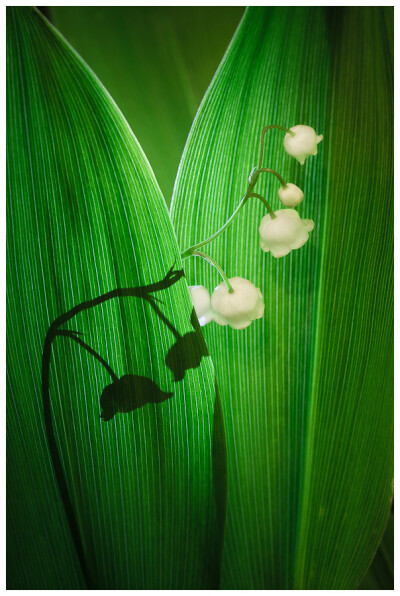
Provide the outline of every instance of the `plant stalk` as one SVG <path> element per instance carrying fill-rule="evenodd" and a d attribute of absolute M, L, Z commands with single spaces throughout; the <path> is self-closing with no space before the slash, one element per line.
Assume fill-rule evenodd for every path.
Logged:
<path fill-rule="evenodd" d="M 220 266 L 213 258 L 208 255 L 204 253 L 199 251 L 196 251 L 192 253 L 192 256 L 198 256 L 204 259 L 205 260 L 217 269 L 226 285 L 228 290 L 231 294 L 235 292 L 229 281 L 228 277 Z"/>
<path fill-rule="evenodd" d="M 265 127 L 264 127 L 262 132 L 261 139 L 261 147 L 259 164 L 259 168 L 261 168 L 264 151 L 264 140 L 266 132 L 271 129 L 280 129 L 293 136 L 295 136 L 294 132 L 282 126 L 278 125 L 269 125 Z"/>
<path fill-rule="evenodd" d="M 268 202 L 261 195 L 252 192 L 255 185 L 256 185 L 258 178 L 261 173 L 271 173 L 277 177 L 282 186 L 286 186 L 286 183 L 282 177 L 274 170 L 267 168 L 259 168 L 252 173 L 250 177 L 251 182 L 250 182 L 246 193 L 233 213 L 224 225 L 210 237 L 184 250 L 181 254 L 181 258 L 182 260 L 189 257 L 194 254 L 195 251 L 209 243 L 220 235 L 233 221 L 247 202 L 249 198 L 254 197 L 260 199 L 266 206 L 273 220 L 276 216 Z"/>

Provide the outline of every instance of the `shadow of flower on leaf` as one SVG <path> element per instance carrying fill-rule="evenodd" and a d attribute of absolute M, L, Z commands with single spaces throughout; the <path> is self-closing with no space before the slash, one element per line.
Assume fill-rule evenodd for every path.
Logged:
<path fill-rule="evenodd" d="M 178 335 L 176 343 L 170 348 L 166 356 L 165 362 L 168 369 L 170 369 L 174 377 L 174 382 L 178 382 L 182 380 L 187 370 L 196 368 L 200 366 L 201 359 L 209 355 L 207 347 L 203 336 L 201 332 L 197 317 L 193 308 L 191 316 L 191 323 L 195 331 L 189 332 L 182 336 Z"/>
<path fill-rule="evenodd" d="M 127 374 L 120 378 L 107 361 L 88 344 L 83 340 L 84 334 L 78 331 L 62 328 L 79 314 L 115 299 L 134 297 L 147 301 L 161 319 L 169 328 L 177 339 L 181 336 L 159 309 L 156 302 L 163 303 L 152 294 L 168 289 L 180 280 L 184 275 L 183 269 L 175 270 L 173 265 L 162 279 L 153 283 L 138 287 L 116 288 L 92 299 L 88 299 L 74 306 L 53 321 L 47 331 L 44 342 L 42 356 L 41 387 L 44 419 L 48 446 L 59 490 L 84 579 L 88 589 L 97 589 L 96 578 L 89 564 L 82 539 L 81 532 L 71 497 L 57 443 L 52 414 L 50 391 L 50 369 L 53 341 L 58 337 L 69 338 L 96 359 L 111 377 L 112 383 L 103 390 L 101 397 L 102 417 L 103 421 L 110 420 L 118 412 L 125 413 L 130 412 L 149 403 L 159 403 L 173 397 L 173 392 L 164 392 L 150 379 L 136 375 Z"/>
<path fill-rule="evenodd" d="M 108 421 L 113 418 L 116 413 L 125 413 L 130 412 L 149 403 L 160 403 L 170 398 L 174 395 L 172 392 L 165 392 L 160 389 L 156 383 L 146 377 L 128 374 L 123 376 L 119 379 L 106 387 L 103 391 L 100 399 L 100 403 L 102 410 L 101 417 L 104 421 Z"/>

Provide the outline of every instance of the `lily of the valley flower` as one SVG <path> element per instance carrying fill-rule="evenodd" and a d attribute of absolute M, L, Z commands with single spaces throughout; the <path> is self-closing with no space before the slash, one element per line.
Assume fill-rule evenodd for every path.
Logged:
<path fill-rule="evenodd" d="M 262 249 L 266 252 L 270 251 L 273 256 L 277 258 L 287 255 L 291 250 L 301 248 L 307 241 L 310 233 L 314 227 L 314 221 L 307 219 L 302 220 L 295 209 L 284 209 L 275 211 L 276 218 L 273 218 L 268 214 L 262 218 L 259 229 L 261 239 L 260 244 Z"/>
<path fill-rule="evenodd" d="M 232 277 L 229 281 L 234 291 L 230 294 L 225 283 L 221 283 L 214 291 L 211 297 L 211 304 L 215 313 L 214 320 L 219 324 L 228 324 L 235 329 L 243 329 L 249 326 L 254 319 L 262 318 L 264 311 L 264 301 L 260 289 L 255 287 L 250 281 L 240 277 Z"/>
<path fill-rule="evenodd" d="M 214 314 L 211 305 L 211 300 L 210 295 L 208 291 L 204 286 L 200 285 L 193 286 L 189 286 L 189 292 L 190 292 L 194 308 L 200 324 L 202 327 L 214 319 L 213 314 Z"/>
<path fill-rule="evenodd" d="M 323 135 L 317 135 L 314 129 L 309 126 L 303 125 L 297 125 L 289 129 L 289 130 L 296 134 L 292 135 L 287 133 L 284 138 L 283 145 L 287 153 L 298 160 L 301 165 L 303 165 L 306 158 L 309 156 L 317 154 L 317 144 L 323 140 Z"/>
<path fill-rule="evenodd" d="M 294 207 L 299 205 L 304 199 L 304 195 L 301 189 L 297 186 L 291 183 L 287 183 L 285 186 L 281 186 L 278 191 L 278 196 L 282 204 L 288 207 Z"/>
<path fill-rule="evenodd" d="M 282 257 L 303 246 L 309 238 L 309 233 L 314 229 L 314 221 L 307 219 L 302 220 L 293 208 L 299 205 L 304 199 L 303 191 L 295 184 L 287 183 L 277 171 L 262 167 L 265 133 L 272 128 L 282 129 L 286 133 L 283 143 L 286 152 L 297 159 L 302 166 L 308 156 L 317 154 L 317 146 L 323 139 L 323 135 L 317 135 L 314 129 L 306 125 L 297 125 L 289 129 L 279 125 L 268 125 L 262 130 L 259 166 L 252 169 L 249 176 L 249 185 L 246 193 L 234 212 L 224 225 L 210 237 L 189 247 L 181 253 L 182 259 L 192 256 L 201 257 L 216 268 L 224 281 L 214 291 L 211 298 L 207 289 L 203 286 L 193 286 L 189 287 L 194 307 L 192 317 L 196 313 L 199 323 L 203 326 L 211 321 L 221 325 L 229 325 L 235 329 L 243 329 L 250 325 L 253 320 L 262 317 L 264 312 L 264 301 L 260 290 L 247 280 L 240 277 L 227 278 L 226 274 L 215 260 L 199 249 L 219 236 L 231 223 L 251 197 L 257 198 L 263 202 L 269 213 L 262 218 L 259 228 L 261 248 L 266 252 L 270 252 L 276 258 Z M 261 173 L 271 173 L 278 179 L 281 185 L 278 191 L 279 200 L 286 208 L 274 212 L 268 201 L 253 190 Z"/>

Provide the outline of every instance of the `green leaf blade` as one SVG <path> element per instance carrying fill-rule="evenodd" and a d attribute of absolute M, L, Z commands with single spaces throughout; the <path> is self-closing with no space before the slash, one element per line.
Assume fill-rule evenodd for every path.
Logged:
<path fill-rule="evenodd" d="M 8 489 L 9 534 L 8 587 L 60 589 L 86 587 L 71 535 L 74 525 L 63 507 L 56 481 L 55 457 L 46 437 L 41 390 L 42 352 L 46 334 L 55 319 L 78 305 L 121 288 L 143 288 L 163 281 L 169 270 L 181 267 L 176 239 L 163 198 L 147 160 L 123 117 L 94 75 L 52 27 L 34 11 L 23 7 L 8 10 L 8 223 L 8 331 L 7 354 L 9 411 L 7 423 L 9 464 Z M 213 368 L 196 325 L 191 322 L 191 305 L 185 281 L 180 277 L 172 285 L 165 284 L 150 293 L 160 300 L 155 308 L 138 294 L 110 299 L 76 313 L 62 328 L 82 333 L 81 339 L 106 361 L 119 379 L 127 374 L 144 378 L 172 397 L 155 404 L 161 394 L 135 393 L 134 407 L 127 404 L 108 423 L 100 420 L 100 395 L 113 380 L 103 365 L 70 337 L 53 337 L 49 373 L 50 410 L 55 440 L 84 555 L 92 588 L 201 588 L 218 586 L 221 536 L 221 525 L 216 523 L 222 511 L 214 495 L 213 472 L 216 458 L 225 458 L 223 440 L 216 445 L 213 432 L 217 396 Z M 191 332 L 197 338 L 172 360 L 173 371 L 166 366 L 167 353 Z M 189 364 L 179 379 L 182 364 Z M 218 413 L 218 429 L 224 424 Z"/>
<path fill-rule="evenodd" d="M 260 287 L 265 298 L 265 317 L 240 333 L 210 325 L 205 330 L 221 388 L 227 432 L 230 484 L 224 557 L 223 586 L 227 588 L 289 588 L 292 580 L 302 447 L 304 434 L 313 313 L 313 294 L 319 254 L 311 249 L 317 242 L 314 236 L 302 251 L 294 251 L 288 259 L 274 260 L 259 249 L 258 226 L 265 210 L 260 203 L 250 202 L 228 231 L 207 247 L 208 252 L 220 263 L 229 276 L 240 275 Z M 204 100 L 187 146 L 176 185 L 172 213 L 182 249 L 220 227 L 236 207 L 247 188 L 247 177 L 258 159 L 261 129 L 268 123 L 290 125 L 300 122 L 311 122 L 319 132 L 325 130 L 324 111 L 326 96 L 319 74 L 327 75 L 329 61 L 322 13 L 303 10 L 255 9 L 248 12 L 209 93 Z M 282 151 L 282 132 L 272 130 L 266 138 L 265 166 L 277 169 L 284 178 L 301 186 L 307 198 L 302 207 L 302 216 L 320 219 L 323 207 L 319 199 L 323 189 L 321 160 L 315 159 L 304 166 L 305 173 Z M 186 266 L 190 283 L 203 283 L 211 291 L 221 280 L 196 258 Z M 260 192 L 276 207 L 277 181 L 266 177 L 260 180 Z M 308 73 L 308 92 L 315 104 L 295 102 L 304 94 L 304 70 Z M 311 36 L 316 47 L 309 55 L 302 40 Z M 199 164 L 193 173 L 191 163 Z"/>
<path fill-rule="evenodd" d="M 363 590 L 394 590 L 394 515 L 392 509 L 385 531 L 382 541 L 367 573 L 364 577 L 358 589 Z"/>
<path fill-rule="evenodd" d="M 338 44 L 334 46 L 330 114 L 327 201 L 328 205 L 320 283 L 313 378 L 309 415 L 310 426 L 306 451 L 302 520 L 299 542 L 298 586 L 328 588 L 325 577 L 332 576 L 330 588 L 353 587 L 359 583 L 383 533 L 392 496 L 393 464 L 393 362 L 393 219 L 392 66 L 387 48 L 385 18 L 391 10 L 356 9 L 346 12 L 346 18 L 334 10 L 329 22 Z M 320 397 L 324 392 L 333 397 L 324 403 Z M 356 26 L 360 32 L 358 38 L 351 34 Z M 324 533 L 333 538 L 328 544 Z M 338 543 L 343 545 L 339 556 Z"/>
<path fill-rule="evenodd" d="M 391 204 L 390 155 L 372 123 L 367 138 L 376 137 L 375 147 L 364 146 L 366 114 L 382 106 L 381 123 L 389 136 L 390 70 L 381 68 L 387 52 L 379 47 L 383 16 L 361 9 L 361 26 L 333 30 L 330 14 L 321 8 L 249 10 L 201 106 L 186 147 L 174 191 L 172 214 L 182 250 L 213 233 L 227 220 L 247 188 L 247 176 L 258 157 L 260 132 L 265 124 L 308 124 L 326 136 L 315 157 L 308 159 L 302 168 L 283 153 L 281 133 L 271 132 L 267 139 L 265 167 L 272 167 L 303 189 L 306 198 L 299 208 L 300 215 L 317 223 L 306 246 L 277 261 L 259 250 L 257 228 L 263 213 L 262 205 L 249 204 L 228 231 L 206 248 L 230 276 L 239 275 L 260 286 L 266 302 L 265 317 L 240 333 L 211 324 L 204 331 L 218 375 L 226 423 L 230 479 L 222 586 L 226 588 L 356 588 L 365 572 L 381 538 L 390 503 L 391 487 L 391 371 L 381 366 L 391 354 L 392 253 L 390 244 Z M 211 291 L 220 281 L 216 274 L 195 258 L 186 268 L 190 284 L 203 284 Z M 378 221 L 368 216 L 368 206 L 348 193 L 359 183 L 370 187 L 370 200 L 382 214 Z M 332 518 L 323 533 L 319 507 L 323 505 L 318 476 L 322 476 Z M 277 181 L 264 179 L 257 190 L 277 208 Z M 358 159 L 353 134 L 357 119 L 338 126 L 343 114 L 356 114 L 359 106 Z M 364 264 L 353 286 L 349 276 L 365 254 L 371 263 L 370 277 Z M 362 60 L 373 69 L 373 81 L 381 80 L 379 97 L 375 97 Z M 362 39 L 364 54 L 342 48 L 346 35 L 355 47 Z M 342 440 L 328 431 L 343 416 Z M 359 234 L 363 227 L 372 234 L 368 252 Z M 353 352 L 342 356 L 341 340 L 355 342 Z M 363 310 L 374 313 L 374 329 L 371 335 Z M 341 479 L 341 472 L 349 479 L 355 473 L 354 487 L 347 490 Z M 350 64 L 342 73 L 335 62 L 338 54 Z M 374 335 L 380 326 L 383 334 L 382 353 Z M 383 402 L 375 405 L 378 386 L 385 395 Z M 372 253 L 383 250 L 382 269 Z M 329 455 L 331 451 L 339 457 L 337 471 Z M 340 333 L 329 331 L 338 322 L 344 327 Z M 372 453 L 371 440 L 379 443 L 379 453 Z M 343 217 L 350 205 L 353 224 Z M 339 517 L 348 507 L 350 520 Z M 338 12 L 346 22 L 346 8 Z M 341 278 L 340 262 L 347 275 Z M 365 375 L 365 363 L 373 364 Z M 382 169 L 373 161 L 378 156 Z M 368 292 L 368 281 L 375 284 Z M 360 409 L 360 391 L 364 401 Z"/>

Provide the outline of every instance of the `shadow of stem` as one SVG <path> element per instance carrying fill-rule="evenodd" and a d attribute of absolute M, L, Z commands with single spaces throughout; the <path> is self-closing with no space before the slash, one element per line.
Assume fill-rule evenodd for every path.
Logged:
<path fill-rule="evenodd" d="M 79 338 L 77 332 L 63 332 L 60 327 L 82 312 L 104 303 L 114 298 L 135 297 L 155 302 L 150 293 L 167 289 L 181 279 L 184 275 L 183 270 L 174 271 L 172 267 L 161 281 L 141 287 L 116 289 L 98 297 L 81 303 L 55 319 L 48 329 L 45 339 L 42 357 L 42 399 L 47 440 L 58 486 L 74 543 L 81 566 L 84 580 L 88 589 L 96 589 L 96 582 L 90 571 L 86 558 L 77 520 L 70 497 L 66 480 L 56 442 L 52 419 L 49 386 L 50 366 L 52 347 L 52 342 L 57 335 L 64 335 L 73 339 L 97 358 L 108 371 L 114 381 L 119 379 L 106 362 Z"/>
<path fill-rule="evenodd" d="M 101 419 L 105 422 L 111 419 L 117 412 L 128 413 L 149 403 L 160 403 L 172 397 L 175 393 L 162 391 L 151 379 L 137 375 L 123 375 L 120 379 L 105 359 L 80 338 L 82 334 L 77 331 L 61 329 L 61 327 L 81 312 L 86 311 L 115 298 L 136 297 L 146 300 L 157 315 L 174 335 L 176 341 L 168 352 L 165 361 L 168 368 L 173 374 L 175 382 L 182 380 L 187 369 L 199 367 L 202 358 L 209 355 L 194 309 L 191 314 L 191 323 L 194 330 L 182 336 L 162 312 L 155 301 L 162 302 L 150 294 L 170 288 L 184 276 L 183 270 L 174 271 L 172 267 L 163 279 L 158 282 L 144 286 L 133 288 L 116 289 L 93 299 L 83 302 L 56 318 L 49 328 L 44 343 L 42 359 L 42 398 L 47 439 L 57 482 L 72 536 L 81 566 L 84 579 L 88 589 L 96 589 L 96 579 L 90 571 L 74 509 L 71 501 L 63 468 L 54 433 L 49 386 L 50 378 L 50 368 L 53 340 L 58 336 L 70 338 L 95 358 L 107 371 L 113 382 L 103 390 L 100 402 L 102 409 Z M 217 506 L 217 520 L 225 520 L 226 494 L 223 480 L 225 472 L 215 471 L 213 466 L 214 487 Z M 223 423 L 218 391 L 214 414 L 213 459 L 214 461 L 214 446 L 218 445 L 218 453 L 226 453 L 226 444 L 221 443 Z M 220 567 L 211 574 L 214 578 L 213 586 L 219 584 Z M 221 462 L 226 470 L 226 461 L 223 455 Z M 222 553 L 222 542 L 216 549 Z"/>

